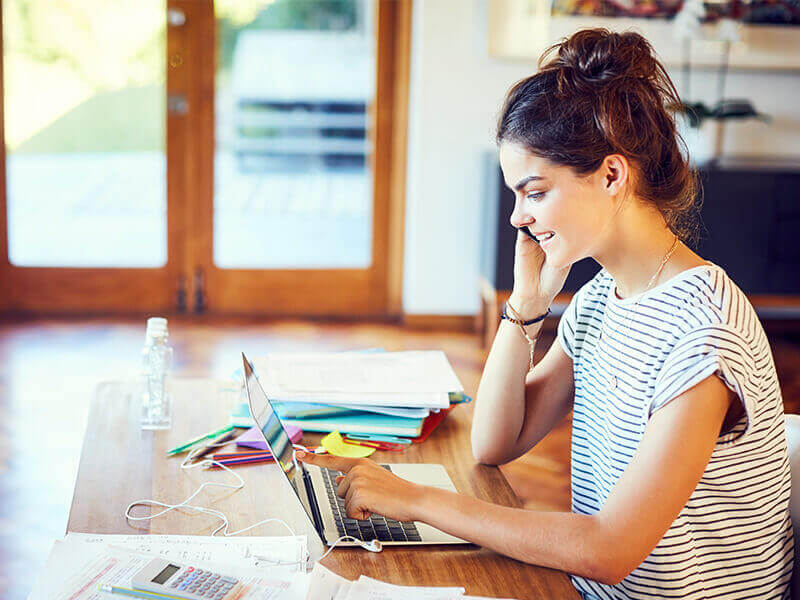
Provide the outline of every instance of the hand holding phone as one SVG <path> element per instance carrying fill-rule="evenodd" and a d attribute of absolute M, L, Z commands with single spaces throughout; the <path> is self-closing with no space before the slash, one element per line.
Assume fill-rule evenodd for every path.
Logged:
<path fill-rule="evenodd" d="M 522 227 L 518 229 L 520 230 L 524 233 L 531 239 L 538 244 L 539 242 L 537 238 L 531 233 L 527 227 Z"/>
<path fill-rule="evenodd" d="M 515 252 L 513 301 L 520 305 L 516 309 L 521 310 L 527 317 L 529 312 L 535 316 L 546 311 L 556 295 L 562 288 L 570 269 L 571 264 L 561 268 L 555 268 L 548 258 L 535 236 L 525 226 L 518 229 L 526 236 L 535 242 L 535 246 L 528 243 L 523 236 L 518 234 Z"/>

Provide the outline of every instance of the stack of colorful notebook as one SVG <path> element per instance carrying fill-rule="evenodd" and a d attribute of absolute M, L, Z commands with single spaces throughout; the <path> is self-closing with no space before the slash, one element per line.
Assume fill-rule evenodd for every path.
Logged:
<path fill-rule="evenodd" d="M 274 354 L 253 360 L 256 373 L 283 422 L 306 431 L 381 434 L 414 438 L 421 435 L 427 419 L 445 409 L 453 402 L 463 402 L 463 388 L 443 352 L 437 351 L 397 352 L 288 353 Z M 244 405 L 231 418 L 246 425 L 249 413 Z"/>

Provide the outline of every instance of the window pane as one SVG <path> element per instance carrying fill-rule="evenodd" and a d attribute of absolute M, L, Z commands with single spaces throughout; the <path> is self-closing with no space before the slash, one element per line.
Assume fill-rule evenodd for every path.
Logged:
<path fill-rule="evenodd" d="M 9 261 L 16 266 L 91 267 L 162 267 L 166 262 L 166 194 L 164 126 L 165 69 L 164 60 L 166 2 L 162 0 L 60 0 L 52 2 L 17 0 L 3 4 L 4 116 L 6 155 Z"/>
<path fill-rule="evenodd" d="M 279 0 L 251 4 L 218 0 L 216 5 L 218 33 L 214 224 L 214 262 L 224 268 L 367 268 L 371 262 L 372 185 L 369 164 L 370 142 L 368 114 L 374 95 L 374 41 L 372 0 Z"/>

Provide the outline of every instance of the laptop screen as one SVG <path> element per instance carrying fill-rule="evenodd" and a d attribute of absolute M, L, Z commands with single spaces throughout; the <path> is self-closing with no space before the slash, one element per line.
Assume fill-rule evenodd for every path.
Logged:
<path fill-rule="evenodd" d="M 269 450 L 278 462 L 297 496 L 311 523 L 314 524 L 314 519 L 310 508 L 305 498 L 302 497 L 298 490 L 303 484 L 301 472 L 293 458 L 293 447 L 288 434 L 274 410 L 257 378 L 244 354 L 243 358 L 245 378 L 245 386 L 247 393 L 251 415 L 262 434 Z"/>

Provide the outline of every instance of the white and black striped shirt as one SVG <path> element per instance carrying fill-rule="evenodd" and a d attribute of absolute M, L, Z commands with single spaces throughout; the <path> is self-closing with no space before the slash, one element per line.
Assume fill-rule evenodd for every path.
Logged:
<path fill-rule="evenodd" d="M 711 375 L 717 375 L 737 395 L 746 411 L 740 421 L 720 436 L 704 474 L 682 511 L 648 558 L 622 582 L 612 587 L 579 577 L 571 579 L 584 598 L 619 599 L 659 598 L 728 599 L 787 597 L 793 558 L 793 543 L 789 507 L 790 483 L 782 398 L 772 355 L 765 333 L 748 299 L 719 266 L 709 265 L 690 269 L 636 297 L 619 300 L 612 277 L 603 269 L 574 296 L 560 322 L 557 335 L 565 351 L 573 360 L 575 387 L 571 459 L 572 511 L 581 514 L 597 514 L 632 458 L 642 438 L 649 417 L 667 403 Z"/>

